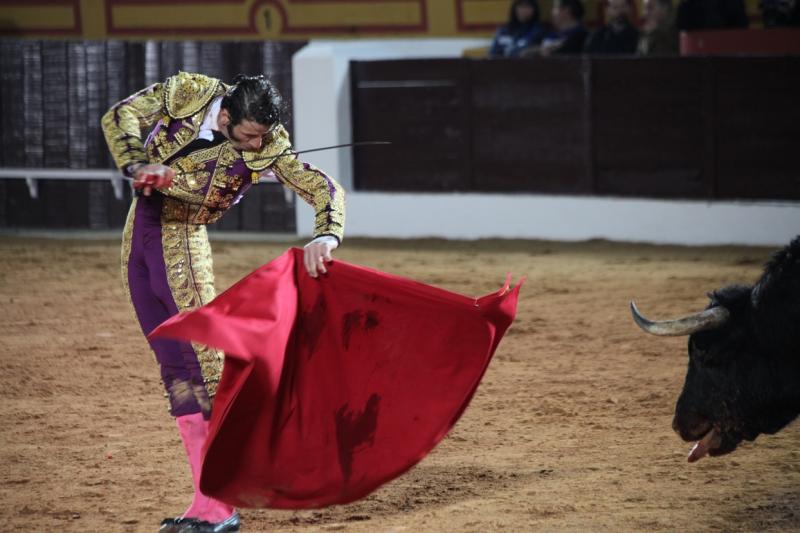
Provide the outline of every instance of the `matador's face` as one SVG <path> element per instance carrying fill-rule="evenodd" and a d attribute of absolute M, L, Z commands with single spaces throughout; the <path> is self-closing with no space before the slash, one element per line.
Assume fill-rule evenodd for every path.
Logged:
<path fill-rule="evenodd" d="M 221 128 L 221 132 L 230 140 L 234 148 L 241 151 L 259 151 L 263 145 L 265 136 L 271 130 L 270 126 L 261 124 L 250 120 L 244 119 L 235 125 L 231 125 L 230 115 L 226 109 L 221 109 L 218 118 L 218 124 Z"/>

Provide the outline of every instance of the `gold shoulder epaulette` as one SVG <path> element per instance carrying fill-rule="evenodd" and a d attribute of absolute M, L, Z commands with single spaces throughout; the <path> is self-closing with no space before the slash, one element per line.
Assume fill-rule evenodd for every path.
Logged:
<path fill-rule="evenodd" d="M 166 110 L 171 118 L 181 119 L 186 118 L 198 112 L 210 102 L 212 98 L 223 94 L 225 89 L 221 81 L 217 79 L 195 73 L 179 72 L 178 74 L 167 79 L 165 83 L 164 97 Z"/>

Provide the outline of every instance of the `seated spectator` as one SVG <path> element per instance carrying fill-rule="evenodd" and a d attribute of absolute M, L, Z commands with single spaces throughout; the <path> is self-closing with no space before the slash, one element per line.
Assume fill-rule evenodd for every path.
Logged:
<path fill-rule="evenodd" d="M 514 0 L 511 5 L 508 22 L 497 30 L 488 56 L 493 58 L 506 57 L 516 57 L 520 55 L 520 51 L 531 46 L 538 45 L 544 36 L 544 28 L 539 22 L 540 12 L 537 0 Z"/>
<path fill-rule="evenodd" d="M 554 0 L 551 14 L 554 31 L 544 38 L 540 46 L 526 49 L 521 55 L 528 56 L 544 56 L 568 54 L 578 54 L 582 53 L 586 38 L 588 33 L 582 23 L 584 8 L 581 0 Z"/>
<path fill-rule="evenodd" d="M 677 12 L 677 29 L 683 31 L 740 28 L 748 28 L 749 22 L 745 7 L 744 0 L 681 0 Z"/>
<path fill-rule="evenodd" d="M 633 14 L 633 0 L 605 0 L 605 24 L 591 33 L 585 44 L 584 51 L 589 54 L 632 54 L 636 52 L 639 38 L 639 32 L 630 21 Z"/>
<path fill-rule="evenodd" d="M 644 21 L 637 51 L 640 55 L 658 56 L 675 55 L 679 54 L 679 37 L 675 23 L 675 19 L 672 0 L 644 0 L 643 13 Z"/>
<path fill-rule="evenodd" d="M 762 18 L 765 28 L 792 26 L 800 26 L 800 1 L 796 0 L 760 0 L 759 4 L 762 14 Z"/>

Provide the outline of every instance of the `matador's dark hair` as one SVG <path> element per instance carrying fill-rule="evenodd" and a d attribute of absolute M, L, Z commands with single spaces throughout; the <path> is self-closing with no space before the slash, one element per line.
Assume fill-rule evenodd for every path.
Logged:
<path fill-rule="evenodd" d="M 249 120 L 265 126 L 271 126 L 280 122 L 282 99 L 274 85 L 264 75 L 250 76 L 239 74 L 234 79 L 234 84 L 228 90 L 221 103 L 221 107 L 228 110 L 231 118 L 231 126 L 237 125 L 243 120 Z"/>

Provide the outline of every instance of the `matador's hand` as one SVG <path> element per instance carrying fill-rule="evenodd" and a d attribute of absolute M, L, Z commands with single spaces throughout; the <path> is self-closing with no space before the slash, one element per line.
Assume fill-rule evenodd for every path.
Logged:
<path fill-rule="evenodd" d="M 143 196 L 151 196 L 153 188 L 163 188 L 171 186 L 173 180 L 175 176 L 175 171 L 167 166 L 159 164 L 149 164 L 140 166 L 136 169 L 133 184 L 134 189 L 142 189 Z"/>
<path fill-rule="evenodd" d="M 331 252 L 338 247 L 338 241 L 335 237 L 329 236 L 320 236 L 313 240 L 304 247 L 304 265 L 307 271 L 312 278 L 317 278 L 320 273 L 323 274 L 327 273 L 325 262 L 332 262 Z"/>

